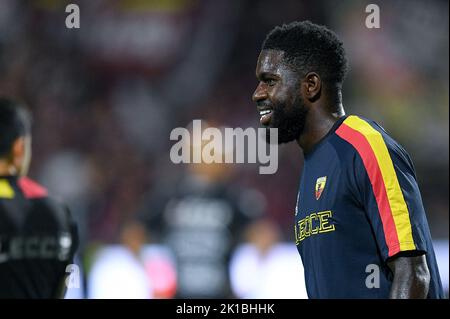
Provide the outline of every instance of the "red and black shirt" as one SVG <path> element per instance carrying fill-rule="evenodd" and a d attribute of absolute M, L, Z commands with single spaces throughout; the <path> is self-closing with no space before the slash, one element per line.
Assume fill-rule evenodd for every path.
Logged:
<path fill-rule="evenodd" d="M 72 261 L 78 242 L 76 226 L 66 206 L 48 197 L 47 190 L 29 178 L 12 176 L 0 176 L 0 298 L 51 298 L 60 297 L 66 273 L 66 268 Z"/>

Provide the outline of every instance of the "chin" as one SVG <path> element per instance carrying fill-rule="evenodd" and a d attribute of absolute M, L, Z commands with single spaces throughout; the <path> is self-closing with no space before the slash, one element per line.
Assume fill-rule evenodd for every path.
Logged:
<path fill-rule="evenodd" d="M 298 139 L 295 137 L 287 137 L 285 138 L 279 138 L 278 144 L 284 144 L 292 142 Z"/>
<path fill-rule="evenodd" d="M 280 129 L 278 129 L 278 137 L 277 144 L 285 144 L 294 141 L 298 139 L 299 135 L 292 133 L 294 132 L 290 132 L 282 131 L 280 134 Z M 271 144 L 270 133 L 270 128 L 276 128 L 274 127 L 267 127 L 266 130 L 266 143 Z"/>

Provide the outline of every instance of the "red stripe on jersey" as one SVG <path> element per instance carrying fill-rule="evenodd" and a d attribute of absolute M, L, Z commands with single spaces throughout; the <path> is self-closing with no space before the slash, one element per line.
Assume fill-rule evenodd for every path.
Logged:
<path fill-rule="evenodd" d="M 339 136 L 351 144 L 356 150 L 361 157 L 367 173 L 370 180 L 382 222 L 386 244 L 389 250 L 389 256 L 393 256 L 400 251 L 400 246 L 397 232 L 388 198 L 386 189 L 381 171 L 375 154 L 365 136 L 359 132 L 342 123 L 336 132 Z"/>
<path fill-rule="evenodd" d="M 22 177 L 18 180 L 18 184 L 20 188 L 24 194 L 26 198 L 32 199 L 36 198 L 40 198 L 48 196 L 48 191 L 42 186 L 30 179 L 26 177 Z"/>

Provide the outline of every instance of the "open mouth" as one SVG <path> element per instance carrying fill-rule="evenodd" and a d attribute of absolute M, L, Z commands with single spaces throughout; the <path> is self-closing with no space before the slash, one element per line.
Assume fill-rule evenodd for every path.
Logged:
<path fill-rule="evenodd" d="M 272 110 L 270 109 L 264 109 L 266 110 L 261 110 L 259 111 L 260 117 L 260 123 L 265 126 L 268 126 L 270 123 L 271 118 L 272 114 Z"/>

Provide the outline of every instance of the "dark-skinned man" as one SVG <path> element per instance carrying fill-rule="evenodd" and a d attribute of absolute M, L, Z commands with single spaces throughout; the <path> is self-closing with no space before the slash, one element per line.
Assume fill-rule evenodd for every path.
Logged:
<path fill-rule="evenodd" d="M 66 268 L 72 261 L 77 245 L 77 233 L 75 225 L 66 206 L 48 197 L 46 189 L 30 179 L 26 177 L 31 158 L 31 124 L 30 116 L 26 109 L 12 99 L 0 97 L 0 298 L 18 298 L 22 299 L 51 298 L 62 298 L 66 290 L 66 277 L 71 271 L 66 272 Z"/>
<path fill-rule="evenodd" d="M 406 151 L 375 122 L 355 115 L 345 115 L 342 100 L 341 87 L 347 71 L 347 61 L 343 45 L 334 32 L 324 27 L 306 21 L 292 23 L 275 28 L 267 35 L 257 62 L 256 75 L 259 83 L 253 95 L 260 117 L 261 124 L 268 128 L 278 128 L 278 143 L 297 142 L 303 151 L 305 159 L 300 183 L 295 214 L 295 232 L 296 244 L 304 265 L 307 290 L 309 298 L 443 298 L 444 296 L 426 217 L 412 162 Z"/>

